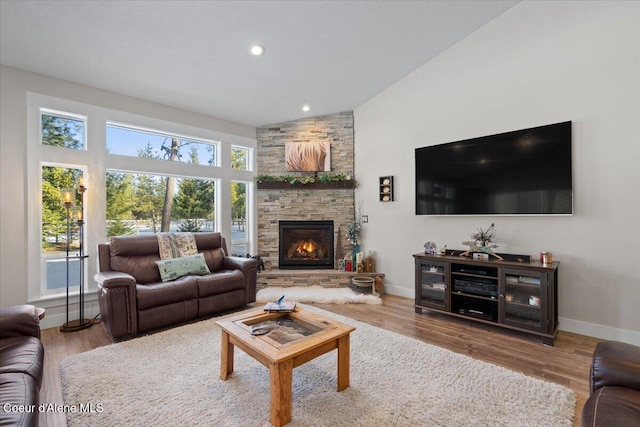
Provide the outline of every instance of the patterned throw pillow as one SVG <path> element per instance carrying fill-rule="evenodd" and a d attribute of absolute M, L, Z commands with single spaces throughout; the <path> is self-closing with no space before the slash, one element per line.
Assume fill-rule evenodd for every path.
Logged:
<path fill-rule="evenodd" d="M 195 255 L 165 260 L 156 261 L 163 282 L 171 281 L 190 274 L 201 275 L 210 274 L 210 271 L 207 265 L 203 254 L 199 254 Z"/>
<path fill-rule="evenodd" d="M 187 232 L 160 232 L 156 234 L 158 242 L 160 258 L 164 260 L 198 254 L 197 247 L 193 233 Z"/>

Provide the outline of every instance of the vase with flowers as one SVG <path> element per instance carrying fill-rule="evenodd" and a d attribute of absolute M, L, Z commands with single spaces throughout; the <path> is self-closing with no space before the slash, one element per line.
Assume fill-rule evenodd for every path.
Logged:
<path fill-rule="evenodd" d="M 358 253 L 360 252 L 360 243 L 359 243 L 361 228 L 361 224 L 359 221 L 355 221 L 348 225 L 346 237 L 352 246 L 352 258 L 354 267 L 357 261 L 358 257 Z"/>

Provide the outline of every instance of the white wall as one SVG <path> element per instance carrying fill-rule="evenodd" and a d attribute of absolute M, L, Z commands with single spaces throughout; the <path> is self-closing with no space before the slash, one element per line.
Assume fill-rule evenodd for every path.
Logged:
<path fill-rule="evenodd" d="M 370 219 L 363 232 L 364 249 L 376 251 L 378 270 L 385 273 L 388 292 L 413 298 L 414 274 L 412 253 L 420 252 L 426 240 L 458 249 L 474 230 L 496 223 L 498 252 L 532 254 L 549 249 L 559 261 L 559 301 L 560 329 L 640 344 L 640 223 L 640 13 L 640 2 L 522 2 L 430 62 L 355 110 L 355 175 L 359 184 L 356 199 Z M 575 215 L 570 217 L 423 217 L 414 215 L 414 148 L 552 123 L 573 120 L 573 170 Z M 378 202 L 378 176 L 395 175 L 396 202 Z"/>
<path fill-rule="evenodd" d="M 28 241 L 28 207 L 34 205 L 27 199 L 39 193 L 28 188 L 27 157 L 27 93 L 31 92 L 131 114 L 135 114 L 156 120 L 170 122 L 227 135 L 229 140 L 251 140 L 255 144 L 255 128 L 138 99 L 120 95 L 0 65 L 0 263 L 0 307 L 30 302 L 48 308 L 42 327 L 56 326 L 64 323 L 65 301 L 59 298 L 39 301 L 29 300 L 27 279 L 29 270 L 39 268 L 39 259 L 29 259 Z M 86 311 L 93 317 L 98 311 L 95 295 L 89 295 Z M 95 270 L 95 256 L 89 266 L 88 277 L 92 277 Z M 75 307 L 71 313 L 78 313 Z"/>

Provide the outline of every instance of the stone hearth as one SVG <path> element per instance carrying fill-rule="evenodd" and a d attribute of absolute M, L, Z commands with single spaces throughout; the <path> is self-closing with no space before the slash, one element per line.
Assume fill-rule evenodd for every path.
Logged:
<path fill-rule="evenodd" d="M 259 290 L 269 286 L 280 286 L 284 287 L 297 286 L 310 286 L 317 285 L 325 287 L 351 287 L 351 277 L 358 276 L 374 277 L 378 276 L 383 279 L 386 275 L 379 273 L 363 273 L 347 272 L 335 270 L 282 270 L 275 269 L 266 271 L 259 272 L 257 279 L 257 289 Z"/>

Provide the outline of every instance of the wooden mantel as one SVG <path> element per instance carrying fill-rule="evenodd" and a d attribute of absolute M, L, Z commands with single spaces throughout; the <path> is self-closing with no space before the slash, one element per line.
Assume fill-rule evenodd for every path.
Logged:
<path fill-rule="evenodd" d="M 257 188 L 260 189 L 291 190 L 306 190 L 304 189 L 313 190 L 338 189 L 351 189 L 355 188 L 355 180 L 348 180 L 344 181 L 338 181 L 322 182 L 318 181 L 310 183 L 296 183 L 267 181 L 257 181 Z"/>

